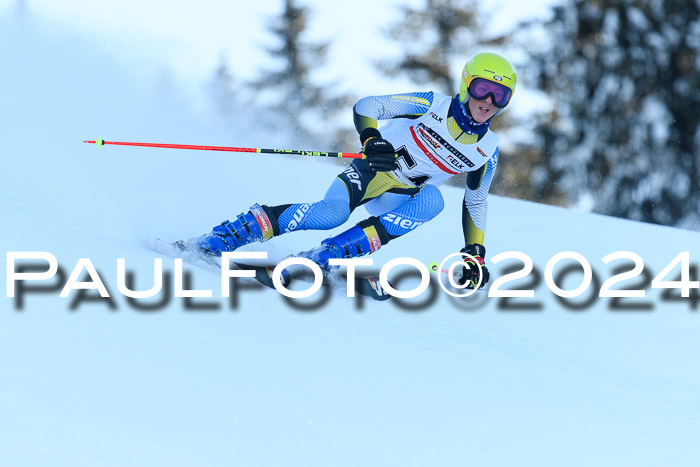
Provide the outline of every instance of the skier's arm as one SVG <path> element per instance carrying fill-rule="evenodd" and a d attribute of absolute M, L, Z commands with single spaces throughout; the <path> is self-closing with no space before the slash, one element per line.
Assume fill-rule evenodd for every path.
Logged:
<path fill-rule="evenodd" d="M 416 93 L 395 94 L 380 96 L 372 96 L 366 97 L 358 101 L 353 108 L 353 118 L 356 129 L 359 135 L 364 130 L 368 128 L 377 128 L 377 122 L 380 120 L 386 120 L 396 118 L 417 118 L 426 113 L 430 107 L 433 101 L 433 92 L 414 92 Z"/>
<path fill-rule="evenodd" d="M 465 245 L 479 244 L 484 245 L 484 234 L 486 225 L 487 203 L 487 197 L 498 161 L 498 149 L 481 170 L 469 173 L 467 179 L 467 185 L 465 189 L 465 195 L 462 210 L 462 223 Z"/>

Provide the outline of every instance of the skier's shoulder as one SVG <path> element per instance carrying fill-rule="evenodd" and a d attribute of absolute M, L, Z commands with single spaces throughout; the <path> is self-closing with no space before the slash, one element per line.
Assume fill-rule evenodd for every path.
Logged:
<path fill-rule="evenodd" d="M 413 92 L 407 92 L 390 94 L 383 97 L 396 104 L 406 104 L 414 106 L 422 107 L 426 109 L 430 108 L 434 101 L 435 97 L 435 93 L 431 91 L 417 91 Z"/>
<path fill-rule="evenodd" d="M 354 107 L 354 112 L 359 115 L 369 116 L 378 120 L 392 119 L 400 117 L 416 118 L 424 114 L 430 109 L 433 104 L 434 97 L 433 92 L 407 92 L 405 93 L 399 93 L 380 95 L 372 95 L 364 97 L 357 102 Z"/>

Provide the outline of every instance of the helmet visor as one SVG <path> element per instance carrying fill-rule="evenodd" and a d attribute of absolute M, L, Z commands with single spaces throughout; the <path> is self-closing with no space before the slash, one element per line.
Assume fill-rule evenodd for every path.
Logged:
<path fill-rule="evenodd" d="M 490 95 L 493 103 L 496 107 L 503 108 L 507 106 L 513 92 L 508 87 L 483 78 L 475 78 L 471 83 L 468 89 L 469 95 L 477 100 L 482 100 Z"/>

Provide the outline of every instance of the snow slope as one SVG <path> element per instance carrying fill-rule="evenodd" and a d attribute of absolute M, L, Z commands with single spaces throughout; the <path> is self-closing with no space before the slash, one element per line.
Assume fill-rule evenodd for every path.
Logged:
<path fill-rule="evenodd" d="M 195 288 L 213 290 L 215 298 L 187 301 L 164 294 L 167 303 L 150 311 L 139 310 L 117 292 L 116 258 L 124 258 L 142 290 L 151 287 L 155 253 L 143 245 L 144 234 L 174 239 L 197 235 L 255 202 L 271 204 L 320 198 L 340 167 L 326 161 L 243 154 L 233 155 L 83 145 L 81 140 L 97 138 L 226 145 L 265 145 L 264 129 L 244 133 L 238 128 L 223 128 L 190 110 L 176 89 L 136 80 L 123 63 L 105 56 L 85 38 L 5 19 L 0 26 L 0 52 L 8 66 L 0 81 L 0 199 L 3 211 L 0 241 L 4 251 L 45 251 L 55 255 L 64 273 L 69 275 L 79 258 L 90 258 L 113 296 L 111 302 L 73 293 L 60 299 L 60 282 L 48 280 L 51 290 L 26 293 L 21 301 L 1 296 L 0 309 L 0 464 L 9 466 L 314 465 L 493 466 L 696 465 L 700 452 L 695 439 L 700 425 L 699 316 L 688 301 L 669 301 L 650 289 L 645 299 L 628 299 L 637 310 L 610 310 L 611 299 L 596 298 L 576 311 L 564 305 L 540 281 L 532 298 L 505 303 L 482 292 L 469 299 L 453 299 L 442 292 L 405 303 L 356 301 L 336 294 L 319 304 L 316 297 L 293 306 L 273 290 L 244 288 L 234 302 L 218 298 L 220 277 L 188 266 Z M 488 257 L 514 250 L 528 254 L 540 274 L 552 255 L 573 250 L 586 258 L 601 281 L 622 263 L 603 264 L 601 257 L 617 251 L 635 251 L 655 276 L 681 251 L 689 251 L 693 265 L 700 261 L 700 234 L 599 216 L 492 196 L 487 237 Z M 445 186 L 446 209 L 439 217 L 374 255 L 377 266 L 401 255 L 430 263 L 460 248 L 459 191 Z M 264 245 L 276 258 L 317 244 L 328 232 L 304 232 L 276 239 Z M 496 277 L 517 260 L 488 265 Z M 512 310 L 512 306 L 535 303 L 536 310 Z M 164 270 L 173 273 L 172 259 L 164 258 Z M 596 293 L 592 286 L 575 304 Z M 530 278 L 511 284 L 526 289 Z"/>

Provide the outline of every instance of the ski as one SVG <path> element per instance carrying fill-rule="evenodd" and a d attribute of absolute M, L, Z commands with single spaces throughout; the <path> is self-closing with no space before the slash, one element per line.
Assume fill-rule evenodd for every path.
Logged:
<path fill-rule="evenodd" d="M 382 301 L 390 299 L 391 295 L 383 289 L 378 276 L 367 278 L 356 278 L 356 289 L 360 294 L 378 301 Z"/>
<path fill-rule="evenodd" d="M 200 250 L 189 242 L 182 240 L 178 240 L 171 245 L 184 254 L 191 255 L 201 258 L 206 263 L 219 270 L 221 269 L 221 257 L 206 253 Z M 273 283 L 272 276 L 275 266 L 264 266 L 248 264 L 240 262 L 232 261 L 233 268 L 244 270 L 253 270 L 255 273 L 255 279 L 264 286 L 271 288 L 275 288 Z M 281 277 L 283 285 L 287 286 L 291 280 L 289 273 L 283 270 Z"/>
<path fill-rule="evenodd" d="M 221 257 L 203 252 L 190 242 L 185 240 L 179 240 L 172 243 L 157 238 L 148 242 L 150 249 L 169 256 L 181 258 L 188 263 L 208 270 L 212 272 L 219 272 L 221 268 Z M 374 277 L 355 277 L 355 290 L 358 294 L 377 301 L 382 301 L 390 299 L 391 295 L 383 289 L 378 276 Z M 231 261 L 231 267 L 238 269 L 255 271 L 254 280 L 263 285 L 270 288 L 275 288 L 272 279 L 272 275 L 276 265 L 254 265 L 236 261 Z M 335 289 L 346 289 L 347 278 L 341 274 L 331 271 L 322 270 L 325 282 Z M 311 275 L 305 274 L 291 274 L 286 270 L 282 270 L 281 275 L 282 286 L 287 287 L 292 281 L 296 279 L 308 282 L 313 280 Z"/>
<path fill-rule="evenodd" d="M 390 299 L 391 295 L 386 291 L 382 287 L 378 276 L 370 277 L 359 277 L 355 276 L 355 291 L 359 294 L 377 301 L 384 301 Z M 324 277 L 333 287 L 345 290 L 347 282 L 347 277 L 341 274 L 324 270 Z"/>

